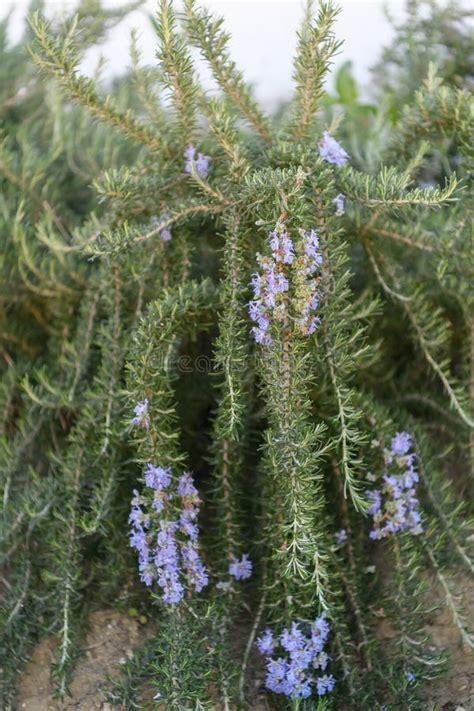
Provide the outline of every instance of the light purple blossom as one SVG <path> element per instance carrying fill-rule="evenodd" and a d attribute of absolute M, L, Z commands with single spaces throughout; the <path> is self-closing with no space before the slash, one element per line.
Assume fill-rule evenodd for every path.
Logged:
<path fill-rule="evenodd" d="M 368 508 L 368 513 L 374 516 L 380 512 L 382 505 L 382 495 L 380 491 L 376 489 L 372 491 L 367 491 L 367 496 L 372 502 Z"/>
<path fill-rule="evenodd" d="M 392 438 L 391 448 L 385 455 L 386 464 L 391 470 L 383 474 L 380 488 L 366 492 L 371 503 L 367 512 L 373 516 L 373 528 L 369 535 L 371 539 L 378 540 L 400 532 L 409 532 L 418 536 L 422 531 L 422 522 L 415 487 L 419 479 L 419 475 L 415 468 L 416 453 L 409 453 L 412 443 L 412 436 L 406 432 L 399 432 Z"/>
<path fill-rule="evenodd" d="M 394 455 L 402 456 L 406 454 L 409 450 L 412 444 L 412 438 L 410 434 L 406 432 L 399 432 L 392 438 L 391 445 L 391 450 Z"/>
<path fill-rule="evenodd" d="M 160 234 L 162 241 L 166 242 L 171 240 L 172 239 L 172 235 L 169 226 L 163 228 L 160 232 Z"/>
<path fill-rule="evenodd" d="M 270 245 L 274 258 L 277 263 L 282 262 L 285 264 L 291 264 L 294 259 L 294 255 L 293 242 L 286 231 L 281 232 L 280 235 L 276 230 L 270 234 Z"/>
<path fill-rule="evenodd" d="M 292 239 L 286 230 L 280 227 L 269 234 L 268 242 L 271 252 L 269 256 L 256 255 L 261 272 L 253 274 L 251 282 L 254 297 L 248 304 L 250 318 L 256 324 L 251 330 L 257 343 L 268 346 L 272 343 L 271 328 L 273 323 L 293 321 L 297 332 L 305 336 L 311 335 L 316 329 L 320 321 L 315 312 L 319 304 L 318 280 L 316 274 L 323 262 L 316 230 L 299 231 L 299 239 Z"/>
<path fill-rule="evenodd" d="M 180 515 L 179 521 L 180 525 L 180 530 L 184 533 L 193 541 L 197 539 L 198 535 L 198 525 L 194 522 L 197 516 L 195 509 L 185 509 Z"/>
<path fill-rule="evenodd" d="M 171 473 L 170 469 L 166 469 L 161 467 L 157 467 L 150 463 L 147 464 L 144 476 L 145 482 L 148 487 L 157 490 L 162 490 L 167 488 L 171 482 Z"/>
<path fill-rule="evenodd" d="M 132 425 L 137 426 L 143 427 L 145 429 L 149 429 L 150 423 L 148 412 L 148 408 L 149 402 L 147 398 L 142 401 L 138 402 L 134 408 L 134 412 L 135 416 L 132 420 Z"/>
<path fill-rule="evenodd" d="M 414 673 L 411 671 L 407 671 L 405 675 L 409 683 L 414 683 L 416 678 Z"/>
<path fill-rule="evenodd" d="M 256 342 L 262 345 L 270 345 L 272 341 L 271 337 L 269 336 L 263 328 L 259 327 L 252 327 L 251 331 L 253 334 Z"/>
<path fill-rule="evenodd" d="M 176 493 L 180 496 L 185 497 L 197 497 L 198 493 L 193 481 L 192 477 L 189 472 L 184 472 L 180 477 L 178 481 L 178 485 L 176 489 Z"/>
<path fill-rule="evenodd" d="M 331 675 L 325 675 L 318 678 L 317 681 L 317 692 L 319 696 L 321 696 L 331 692 L 335 685 L 335 678 Z"/>
<path fill-rule="evenodd" d="M 323 137 L 319 143 L 319 154 L 328 162 L 340 166 L 344 165 L 349 160 L 349 155 L 336 140 L 332 137 L 328 131 L 324 131 Z"/>
<path fill-rule="evenodd" d="M 243 554 L 242 558 L 239 560 L 234 557 L 229 565 L 229 574 L 237 580 L 243 580 L 247 579 L 251 576 L 252 572 L 252 563 L 249 558 L 248 554 Z"/>
<path fill-rule="evenodd" d="M 185 173 L 192 174 L 194 169 L 198 176 L 203 179 L 207 177 L 209 170 L 209 164 L 210 158 L 202 153 L 196 153 L 196 148 L 191 144 L 185 149 Z"/>
<path fill-rule="evenodd" d="M 324 645 L 328 637 L 330 629 L 330 626 L 324 613 L 322 615 L 315 619 L 311 626 L 311 643 L 316 652 L 321 652 Z"/>
<path fill-rule="evenodd" d="M 154 576 L 154 570 L 150 563 L 150 551 L 147 530 L 151 524 L 148 516 L 141 508 L 143 501 L 136 490 L 134 490 L 134 497 L 132 500 L 132 509 L 129 518 L 129 522 L 133 525 L 130 534 L 130 546 L 139 552 L 139 561 L 138 565 L 140 574 L 140 578 L 148 587 L 152 584 Z"/>
<path fill-rule="evenodd" d="M 175 521 L 160 521 L 160 529 L 156 539 L 157 545 L 154 556 L 154 563 L 156 567 L 157 575 L 157 582 L 163 591 L 163 601 L 167 603 L 172 604 L 180 602 L 184 595 L 184 588 L 179 579 L 179 554 L 178 543 L 176 539 L 177 525 Z"/>
<path fill-rule="evenodd" d="M 313 275 L 321 265 L 323 260 L 320 251 L 320 247 L 319 238 L 315 230 L 311 229 L 306 231 L 304 234 L 304 254 L 312 259 L 305 265 L 309 274 Z"/>
<path fill-rule="evenodd" d="M 183 566 L 187 576 L 189 584 L 194 587 L 195 591 L 199 593 L 207 585 L 209 581 L 205 566 L 202 561 L 198 550 L 194 544 L 194 540 L 191 540 L 182 547 L 181 551 L 183 562 Z"/>
<path fill-rule="evenodd" d="M 259 650 L 266 658 L 266 687 L 275 693 L 285 695 L 292 699 L 307 698 L 314 692 L 321 696 L 331 692 L 335 683 L 334 676 L 325 674 L 317 677 L 317 670 L 325 671 L 330 658 L 323 649 L 329 633 L 329 624 L 325 616 L 321 615 L 310 625 L 303 623 L 294 622 L 276 639 L 272 631 L 268 627 L 256 641 L 256 645 Z"/>
<path fill-rule="evenodd" d="M 301 648 L 305 641 L 305 637 L 299 626 L 297 622 L 292 622 L 291 630 L 285 629 L 283 631 L 280 638 L 280 642 L 282 646 L 286 651 L 291 653 Z"/>
<path fill-rule="evenodd" d="M 141 507 L 146 501 L 143 497 L 140 496 L 138 491 L 135 488 L 133 491 L 134 496 L 132 499 L 132 507 L 131 512 L 129 516 L 129 523 L 138 524 L 143 524 L 144 528 L 148 528 L 150 524 L 149 516 L 145 513 L 143 511 Z"/>
<path fill-rule="evenodd" d="M 183 598 L 187 587 L 199 593 L 209 582 L 206 569 L 201 559 L 198 544 L 198 528 L 196 522 L 200 503 L 198 493 L 190 474 L 186 472 L 180 476 L 175 487 L 171 470 L 149 463 L 144 471 L 144 478 L 147 489 L 141 495 L 135 490 L 129 521 L 132 526 L 130 534 L 130 545 L 137 550 L 139 557 L 138 565 L 141 581 L 150 586 L 155 581 L 162 591 L 162 600 L 168 604 L 178 604 Z M 153 493 L 147 493 L 150 488 Z"/>
<path fill-rule="evenodd" d="M 267 688 L 276 693 L 282 693 L 287 694 L 287 691 L 285 682 L 289 667 L 288 662 L 281 658 L 275 660 L 271 659 L 267 661 L 267 671 L 266 684 Z"/>
<path fill-rule="evenodd" d="M 256 641 L 256 645 L 261 654 L 266 655 L 271 655 L 273 652 L 275 644 L 272 632 L 270 628 L 266 628 L 263 633 Z"/>

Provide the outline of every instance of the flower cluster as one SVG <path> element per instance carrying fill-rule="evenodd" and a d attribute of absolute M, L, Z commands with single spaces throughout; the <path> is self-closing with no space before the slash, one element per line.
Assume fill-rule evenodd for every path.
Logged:
<path fill-rule="evenodd" d="M 285 229 L 277 229 L 269 235 L 270 256 L 257 255 L 257 260 L 261 271 L 252 275 L 253 299 L 249 304 L 249 315 L 256 325 L 252 329 L 256 342 L 267 346 L 273 341 L 269 332 L 272 321 L 289 324 L 291 319 L 297 331 L 304 336 L 311 335 L 316 329 L 320 319 L 314 315 L 319 303 L 318 278 L 316 274 L 323 260 L 319 250 L 319 241 L 316 230 L 300 231 L 300 239 L 293 241 Z M 292 314 L 289 310 L 289 298 L 290 282 L 293 287 Z"/>
<path fill-rule="evenodd" d="M 322 696 L 332 691 L 336 681 L 332 675 L 322 674 L 318 675 L 318 671 L 325 672 L 330 658 L 324 650 L 330 627 L 328 621 L 323 614 L 308 625 L 303 625 L 293 622 L 290 629 L 284 629 L 281 635 L 276 639 L 272 631 L 267 628 L 257 640 L 256 645 L 259 650 L 266 658 L 266 687 L 276 693 L 283 694 L 293 699 L 309 697 L 315 689 L 318 695 Z M 274 651 L 279 648 L 285 651 L 279 654 Z"/>
<path fill-rule="evenodd" d="M 192 175 L 194 169 L 198 176 L 203 179 L 207 177 L 209 170 L 209 165 L 210 157 L 200 153 L 196 153 L 196 148 L 191 144 L 187 146 L 185 153 L 185 167 L 184 165 L 185 172 Z"/>
<path fill-rule="evenodd" d="M 135 489 L 129 521 L 132 526 L 129 545 L 138 551 L 140 580 L 150 587 L 155 579 L 163 592 L 163 601 L 171 604 L 180 602 L 185 594 L 185 583 L 199 593 L 208 582 L 207 572 L 199 554 L 197 518 L 200 500 L 191 475 L 186 472 L 179 477 L 176 486 L 170 470 L 150 463 L 146 468 L 144 475 L 146 490 L 141 496 Z"/>
<path fill-rule="evenodd" d="M 340 166 L 346 164 L 350 157 L 346 151 L 342 147 L 330 134 L 328 131 L 324 131 L 323 137 L 319 143 L 319 152 L 322 158 L 323 158 L 328 162 Z"/>
<path fill-rule="evenodd" d="M 387 469 L 383 476 L 383 482 L 380 488 L 366 492 L 371 502 L 368 512 L 373 516 L 374 527 L 370 534 L 371 539 L 381 539 L 399 532 L 408 531 L 414 534 L 418 534 L 422 532 L 421 518 L 419 510 L 419 504 L 415 488 L 419 478 L 415 466 L 416 453 L 409 453 L 413 440 L 408 432 L 399 432 L 392 438 L 390 450 L 385 452 L 385 461 Z"/>

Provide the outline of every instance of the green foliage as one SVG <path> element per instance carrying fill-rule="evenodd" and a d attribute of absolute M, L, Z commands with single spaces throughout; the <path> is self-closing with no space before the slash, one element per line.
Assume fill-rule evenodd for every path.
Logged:
<path fill-rule="evenodd" d="M 380 90 L 390 101 L 394 113 L 398 112 L 400 104 L 411 101 L 412 96 L 426 76 L 427 67 L 431 62 L 435 63 L 442 79 L 449 85 L 462 88 L 471 72 L 473 59 L 473 51 L 471 34 L 472 8 L 462 0 L 454 0 L 444 3 L 437 0 L 407 0 L 405 17 L 398 23 L 392 21 L 395 31 L 395 39 L 383 52 L 380 60 L 374 70 L 374 76 Z"/>
<path fill-rule="evenodd" d="M 7 20 L 0 26 L 0 224 L 3 236 L 0 264 L 0 465 L 3 501 L 1 534 L 5 587 L 1 613 L 2 705 L 13 708 L 16 675 L 41 635 L 54 632 L 58 643 L 52 671 L 58 695 L 64 698 L 81 645 L 89 610 L 137 596 L 154 620 L 155 631 L 111 686 L 111 703 L 141 709 L 147 684 L 157 704 L 170 709 L 233 708 L 252 704 L 252 690 L 264 672 L 254 654 L 254 640 L 266 624 L 279 628 L 326 613 L 331 624 L 331 670 L 338 682 L 329 697 L 292 702 L 277 694 L 268 697 L 273 709 L 380 708 L 380 699 L 396 708 L 417 709 L 417 688 L 441 667 L 423 633 L 425 571 L 433 572 L 464 643 L 473 644 L 452 584 L 453 563 L 472 573 L 471 509 L 458 495 L 472 485 L 474 370 L 469 229 L 472 108 L 456 62 L 456 80 L 444 82 L 423 58 L 424 74 L 409 93 L 397 78 L 391 90 L 405 107 L 394 114 L 389 101 L 376 108 L 362 103 L 348 63 L 338 71 L 335 98 L 324 95 L 323 84 L 340 44 L 332 30 L 337 10 L 330 1 L 307 7 L 294 64 L 295 96 L 282 120 L 265 116 L 231 58 L 222 21 L 188 0 L 179 19 L 170 0 L 161 0 L 156 20 L 158 70 L 142 66 L 137 36 L 131 35 L 132 71 L 107 89 L 79 73 L 81 58 L 134 4 L 113 12 L 86 1 L 63 26 L 45 19 L 35 4 L 24 40 L 12 47 L 6 43 Z M 211 579 L 204 591 L 172 606 L 134 585 L 137 561 L 129 548 L 127 520 L 133 489 L 143 489 L 143 469 L 148 462 L 194 472 L 203 502 L 200 524 L 201 548 Z M 286 230 L 294 237 L 316 229 L 323 260 L 318 278 L 320 323 L 314 334 L 302 338 L 286 316 L 268 346 L 254 343 L 248 312 L 251 275 L 258 269 L 257 254 L 268 255 L 268 232 Z M 371 542 L 366 490 L 384 473 L 384 457 L 393 435 L 402 429 L 412 433 L 417 453 L 424 532 L 419 537 L 404 533 L 379 543 Z M 335 167 L 320 156 L 317 142 L 338 123 L 352 163 Z M 209 98 L 197 81 L 189 43 L 197 47 L 216 79 L 220 94 Z M 392 646 L 379 645 L 373 609 L 385 608 L 396 636 Z M 249 583 L 229 579 L 228 563 L 246 552 L 254 563 Z M 209 171 L 185 170 L 184 150 L 190 143 L 209 158 Z M 131 426 L 134 405 L 148 398 L 149 427 Z M 285 294 L 289 314 L 301 298 L 297 288 Z M 333 203 L 339 192 L 347 198 L 343 215 Z M 344 546 L 334 542 L 340 528 L 349 536 Z M 435 15 L 441 25 L 454 17 L 451 11 Z M 407 683 L 408 671 L 416 673 L 417 685 Z M 399 45 L 409 40 L 404 26 Z"/>

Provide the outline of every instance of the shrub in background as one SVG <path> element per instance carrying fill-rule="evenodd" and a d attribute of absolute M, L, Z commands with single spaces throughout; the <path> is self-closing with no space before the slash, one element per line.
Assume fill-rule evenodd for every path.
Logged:
<path fill-rule="evenodd" d="M 1 106 L 8 118 L 1 153 L 3 251 L 2 256 L 2 401 L 3 559 L 7 572 L 3 610 L 4 704 L 12 703 L 15 671 L 39 635 L 53 631 L 59 639 L 53 673 L 62 697 L 82 642 L 84 614 L 92 605 L 134 602 L 156 621 L 156 633 L 134 656 L 109 696 L 114 704 L 140 708 L 140 683 L 149 679 L 157 702 L 171 709 L 228 708 L 252 702 L 251 667 L 258 663 L 273 708 L 378 708 L 395 702 L 416 709 L 416 690 L 438 667 L 423 633 L 423 569 L 434 571 L 463 640 L 472 645 L 445 565 L 454 561 L 472 571 L 467 514 L 458 491 L 467 490 L 472 390 L 472 329 L 467 202 L 471 118 L 468 92 L 430 73 L 394 125 L 385 110 L 366 111 L 366 135 L 352 131 L 358 102 L 336 141 L 337 119 L 322 85 L 340 44 L 331 30 L 338 10 L 329 2 L 307 7 L 294 62 L 295 93 L 292 103 L 275 122 L 258 106 L 229 54 L 223 23 L 189 0 L 180 24 L 171 3 L 161 0 L 156 21 L 158 71 L 141 67 L 138 40 L 132 36 L 132 71 L 107 94 L 77 70 L 84 48 L 102 35 L 101 7 L 58 28 L 33 14 L 33 58 L 48 79 L 23 84 L 33 73 L 27 61 Z M 197 80 L 190 47 L 197 46 L 222 91 L 209 98 Z M 379 649 L 373 607 L 384 607 L 396 633 L 393 649 Z M 373 575 L 374 551 L 388 574 Z M 23 56 L 23 45 L 12 49 L 3 44 L 4 56 Z M 110 25 L 120 14 L 104 16 Z"/>

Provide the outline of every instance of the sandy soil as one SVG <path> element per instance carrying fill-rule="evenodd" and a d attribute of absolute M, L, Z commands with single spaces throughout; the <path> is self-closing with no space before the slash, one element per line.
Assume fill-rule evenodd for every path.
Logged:
<path fill-rule="evenodd" d="M 107 676 L 119 675 L 121 666 L 133 655 L 133 649 L 140 645 L 147 635 L 147 630 L 134 618 L 113 610 L 105 610 L 92 613 L 89 619 L 89 628 L 84 647 L 84 653 L 78 660 L 70 687 L 71 697 L 62 703 L 52 699 L 52 687 L 50 679 L 50 666 L 53 659 L 55 644 L 54 637 L 47 637 L 37 645 L 20 681 L 18 689 L 17 708 L 29 711 L 97 711 L 112 711 L 113 707 L 104 701 L 104 691 L 107 687 Z"/>
<path fill-rule="evenodd" d="M 423 698 L 427 700 L 427 708 L 431 709 L 435 703 L 444 711 L 474 711 L 474 650 L 461 642 L 458 630 L 453 624 L 452 617 L 448 609 L 442 605 L 441 590 L 431 581 L 431 594 L 434 602 L 439 604 L 440 608 L 433 613 L 432 618 L 427 626 L 426 631 L 435 647 L 444 649 L 449 652 L 450 665 L 446 676 L 435 680 L 427 687 L 423 694 Z M 474 582 L 466 576 L 458 575 L 454 580 L 453 588 L 456 592 L 462 605 L 465 619 L 469 630 L 474 631 Z"/>

